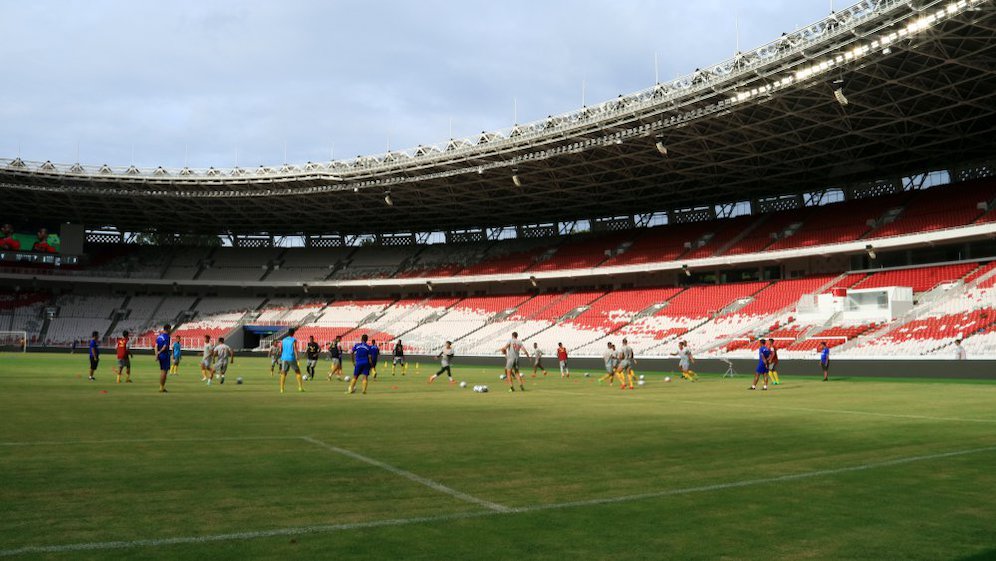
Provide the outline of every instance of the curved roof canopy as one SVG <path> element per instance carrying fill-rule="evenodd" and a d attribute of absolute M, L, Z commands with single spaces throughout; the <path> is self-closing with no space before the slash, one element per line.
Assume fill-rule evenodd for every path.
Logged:
<path fill-rule="evenodd" d="M 73 222 L 128 231 L 156 230 L 183 233 L 349 234 L 489 227 L 625 215 L 795 193 L 848 183 L 904 175 L 994 156 L 996 149 L 996 0 L 866 0 L 764 46 L 676 80 L 574 112 L 465 139 L 351 160 L 266 167 L 205 170 L 68 165 L 0 159 L 0 188 L 5 220 Z"/>

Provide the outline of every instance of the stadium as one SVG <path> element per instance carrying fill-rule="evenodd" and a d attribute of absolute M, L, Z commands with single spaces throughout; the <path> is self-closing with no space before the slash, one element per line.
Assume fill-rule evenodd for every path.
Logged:
<path fill-rule="evenodd" d="M 0 370 L 7 414 L 0 458 L 12 521 L 0 523 L 0 558 L 204 558 L 349 555 L 358 558 L 766 558 L 984 559 L 996 555 L 991 469 L 996 445 L 996 4 L 990 0 L 864 0 L 752 50 L 652 87 L 507 129 L 350 159 L 242 167 L 136 167 L 0 158 Z M 368 395 L 350 395 L 332 373 L 329 348 L 340 337 L 347 380 L 353 372 L 348 350 L 376 339 L 383 354 Z M 306 354 L 319 365 L 278 391 L 271 361 L 290 335 L 302 363 Z M 227 344 L 233 361 L 223 388 L 196 368 L 206 339 Z M 183 346 L 186 372 L 168 373 L 169 396 L 155 393 L 164 324 L 166 340 Z M 624 342 L 632 370 L 625 393 L 603 380 L 608 345 Z M 114 382 L 112 352 L 128 331 L 136 384 Z M 519 381 L 503 367 L 513 331 L 527 352 L 542 351 L 545 368 L 524 357 Z M 91 337 L 108 358 L 86 374 Z M 441 359 L 451 381 L 425 382 Z M 701 376 L 685 376 L 684 348 Z M 767 371 L 777 365 L 782 379 L 769 385 Z M 782 361 L 764 365 L 771 344 Z M 389 364 L 398 346 L 403 364 Z"/>

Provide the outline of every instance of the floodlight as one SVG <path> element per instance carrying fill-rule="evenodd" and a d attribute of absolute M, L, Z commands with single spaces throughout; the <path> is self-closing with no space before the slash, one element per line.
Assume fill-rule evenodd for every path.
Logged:
<path fill-rule="evenodd" d="M 877 257 L 876 253 L 874 249 L 873 245 L 869 244 L 867 245 L 866 245 L 865 249 L 870 259 L 875 260 Z"/>

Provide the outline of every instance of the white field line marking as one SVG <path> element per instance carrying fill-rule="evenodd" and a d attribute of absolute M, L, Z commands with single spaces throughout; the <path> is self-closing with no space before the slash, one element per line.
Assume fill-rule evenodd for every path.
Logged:
<path fill-rule="evenodd" d="M 113 541 L 41 546 L 28 546 L 16 549 L 0 550 L 0 558 L 29 554 L 122 549 L 230 541 L 245 541 L 260 538 L 330 533 L 368 528 L 393 527 L 424 523 L 459 520 L 501 515 L 631 502 L 650 499 L 787 482 L 868 470 L 887 467 L 996 451 L 996 446 L 990 446 L 935 454 L 905 457 L 848 467 L 804 472 L 771 478 L 748 480 L 676 489 L 632 495 L 528 506 L 497 512 L 493 510 L 476 511 L 431 517 L 400 518 L 349 524 L 308 526 L 302 527 L 210 535 L 123 541 Z"/>
<path fill-rule="evenodd" d="M 127 439 L 88 440 L 72 441 L 44 441 L 22 442 L 0 442 L 0 446 L 8 447 L 47 446 L 80 445 L 124 444 L 164 443 L 205 442 L 216 442 L 231 441 L 240 442 L 276 440 L 300 440 L 300 436 L 245 436 L 241 437 L 205 437 L 171 438 Z"/>
<path fill-rule="evenodd" d="M 382 469 L 458 499 L 484 507 L 496 512 L 508 512 L 513 510 L 503 505 L 475 497 L 451 488 L 442 484 L 377 460 L 340 447 L 334 446 L 311 437 L 300 437 L 302 440 L 336 453 Z"/>

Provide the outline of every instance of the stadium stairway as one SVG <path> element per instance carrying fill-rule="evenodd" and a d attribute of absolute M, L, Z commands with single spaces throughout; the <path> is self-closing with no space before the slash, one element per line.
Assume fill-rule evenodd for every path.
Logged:
<path fill-rule="evenodd" d="M 725 243 L 716 250 L 711 256 L 720 256 L 724 255 L 726 251 L 738 244 L 760 227 L 768 220 L 771 215 L 770 213 L 759 216 L 758 220 L 751 221 L 747 228 L 745 228 L 739 232 L 736 236 Z"/>

